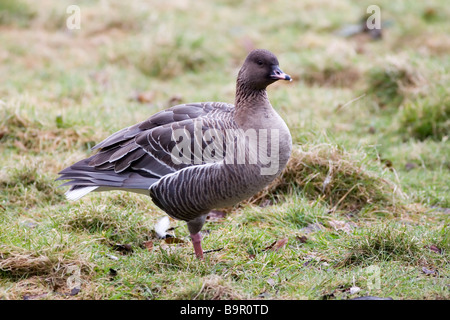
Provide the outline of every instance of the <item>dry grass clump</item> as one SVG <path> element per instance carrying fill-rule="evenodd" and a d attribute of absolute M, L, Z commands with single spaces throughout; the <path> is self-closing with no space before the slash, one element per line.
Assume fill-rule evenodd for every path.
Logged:
<path fill-rule="evenodd" d="M 195 35 L 180 34 L 170 37 L 165 36 L 160 38 L 158 37 L 153 41 L 143 45 L 139 43 L 139 48 L 134 49 L 132 53 L 125 53 L 124 58 L 127 59 L 131 56 L 131 63 L 144 74 L 151 77 L 170 78 L 189 72 L 201 72 L 206 65 L 210 66 L 212 62 L 217 61 L 217 54 L 210 48 L 205 45 L 205 38 L 200 35 Z"/>
<path fill-rule="evenodd" d="M 337 68 L 327 67 L 321 70 L 314 68 L 309 70 L 303 74 L 303 80 L 309 85 L 316 85 L 330 87 L 352 87 L 360 78 L 360 72 L 355 68 Z"/>
<path fill-rule="evenodd" d="M 235 290 L 231 288 L 230 284 L 226 283 L 223 278 L 216 275 L 208 276 L 204 281 L 201 289 L 196 296 L 195 299 L 208 300 L 237 300 L 242 299 L 242 295 Z"/>
<path fill-rule="evenodd" d="M 11 249 L 3 245 L 4 246 L 0 246 L 0 270 L 8 273 L 11 275 L 16 276 L 25 274 L 30 275 L 38 275 L 51 273 L 53 270 L 53 264 L 51 260 L 46 256 L 36 256 L 34 253 L 22 251 L 24 250 L 14 252 L 9 250 Z"/>
<path fill-rule="evenodd" d="M 299 78 L 303 80 L 308 85 L 313 86 L 346 88 L 353 87 L 361 77 L 361 73 L 359 68 L 355 67 L 351 60 L 352 56 L 351 53 L 342 54 L 335 58 L 336 52 L 342 47 L 337 45 L 337 47 L 324 55 L 320 55 L 302 63 L 303 65 L 303 71 Z M 348 51 L 348 48 L 343 47 L 344 52 Z"/>
<path fill-rule="evenodd" d="M 313 52 L 309 52 L 300 58 L 300 68 L 303 69 L 300 74 L 296 75 L 294 70 L 293 76 L 304 81 L 308 85 L 313 86 L 347 88 L 352 87 L 361 79 L 361 72 L 359 67 L 355 65 L 356 52 L 352 46 L 345 42 L 338 40 L 328 39 L 325 43 L 323 38 L 318 38 L 310 35 L 310 40 L 317 43 L 312 48 L 305 48 L 305 50 L 313 50 Z"/>
<path fill-rule="evenodd" d="M 69 150 L 81 147 L 86 149 L 94 145 L 92 129 L 86 128 L 74 128 L 66 126 L 58 117 L 55 121 L 55 125 L 50 127 L 36 120 L 30 119 L 29 117 L 20 114 L 9 109 L 5 109 L 1 114 L 0 125 L 0 140 L 3 146 L 17 149 L 20 151 L 30 153 L 52 152 L 58 150 Z"/>
<path fill-rule="evenodd" d="M 450 35 L 444 34 L 429 33 L 412 39 L 408 45 L 416 47 L 419 52 L 425 54 L 435 56 L 442 56 L 447 55 L 450 51 Z"/>
<path fill-rule="evenodd" d="M 25 299 L 68 298 L 77 294 L 82 284 L 87 283 L 92 267 L 88 262 L 82 259 L 73 259 L 65 257 L 59 254 L 46 254 L 42 252 L 30 251 L 22 248 L 4 245 L 0 245 L 0 274 L 15 279 L 21 279 L 16 281 L 13 287 L 5 293 L 0 293 L 0 297 L 11 299 L 16 299 L 21 298 Z"/>
<path fill-rule="evenodd" d="M 46 254 L 27 250 L 22 248 L 4 245 L 0 245 L 0 271 L 4 272 L 12 276 L 22 276 L 45 275 L 59 275 L 64 276 L 69 273 L 70 266 L 77 265 L 81 269 L 88 269 L 89 265 L 86 261 L 79 259 L 72 259 L 66 258 L 58 254 Z"/>
<path fill-rule="evenodd" d="M 244 298 L 241 293 L 232 288 L 231 284 L 218 275 L 211 275 L 204 278 L 201 287 L 198 291 L 198 287 L 194 288 L 190 288 L 184 292 L 181 293 L 179 297 L 180 299 L 187 298 L 193 300 L 239 300 Z"/>
<path fill-rule="evenodd" d="M 380 107 L 391 106 L 397 107 L 404 101 L 405 97 L 416 94 L 422 91 L 426 85 L 426 81 L 420 70 L 414 67 L 403 58 L 396 56 L 390 56 L 381 64 L 383 65 L 370 69 L 367 76 L 368 80 L 368 87 L 367 91 L 374 97 L 380 106 Z"/>
<path fill-rule="evenodd" d="M 442 87 L 438 89 L 435 95 L 431 94 L 426 97 L 406 103 L 404 107 L 400 112 L 400 131 L 408 137 L 413 137 L 420 140 L 424 140 L 429 137 L 438 140 L 450 135 L 450 96 L 447 88 Z"/>
<path fill-rule="evenodd" d="M 397 205 L 404 197 L 398 185 L 383 177 L 381 173 L 369 169 L 366 164 L 367 156 L 361 161 L 356 156 L 340 149 L 336 145 L 322 144 L 313 146 L 305 145 L 299 148 L 295 148 L 287 165 L 281 175 L 262 191 L 249 200 L 252 203 L 262 203 L 274 196 L 278 196 L 294 193 L 300 189 L 308 198 L 314 199 L 321 198 L 334 210 L 343 210 L 358 211 L 367 205 L 383 208 Z"/>
<path fill-rule="evenodd" d="M 54 177 L 48 174 L 48 168 L 46 163 L 40 163 L 32 159 L 27 159 L 19 162 L 19 166 L 9 168 L 0 174 L 0 201 L 5 209 L 11 209 L 16 208 L 20 209 L 33 207 L 37 205 L 44 205 L 53 204 L 64 200 L 62 189 L 58 189 L 54 181 Z"/>

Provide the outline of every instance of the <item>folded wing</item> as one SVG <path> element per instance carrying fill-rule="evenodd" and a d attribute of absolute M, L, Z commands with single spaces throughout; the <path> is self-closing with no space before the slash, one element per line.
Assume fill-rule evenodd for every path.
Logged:
<path fill-rule="evenodd" d="M 77 197 L 85 195 L 78 189 L 82 189 L 86 192 L 118 189 L 139 192 L 146 190 L 154 183 L 164 176 L 182 169 L 188 166 L 208 163 L 208 159 L 202 157 L 203 151 L 211 141 L 205 141 L 203 133 L 209 129 L 222 131 L 237 127 L 233 120 L 234 106 L 230 104 L 213 102 L 206 103 L 195 103 L 178 105 L 157 113 L 146 120 L 117 132 L 95 146 L 93 150 L 100 150 L 97 154 L 80 161 L 61 171 L 58 180 L 70 180 L 63 185 L 71 185 L 68 196 L 76 191 Z M 180 145 L 184 145 L 184 149 L 180 149 Z"/>

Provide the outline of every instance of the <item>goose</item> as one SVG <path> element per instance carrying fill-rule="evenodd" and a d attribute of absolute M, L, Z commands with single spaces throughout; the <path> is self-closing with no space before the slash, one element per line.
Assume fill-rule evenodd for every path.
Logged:
<path fill-rule="evenodd" d="M 279 80 L 292 81 L 291 77 L 280 69 L 277 57 L 266 49 L 255 49 L 249 53 L 238 73 L 234 105 L 222 102 L 206 102 L 179 104 L 154 114 L 146 120 L 118 131 L 91 148 L 99 152 L 60 171 L 58 180 L 69 180 L 60 186 L 71 186 L 66 193 L 66 199 L 76 200 L 94 191 L 122 190 L 149 195 L 154 203 L 172 218 L 186 221 L 196 257 L 203 260 L 202 237 L 200 232 L 210 211 L 234 205 L 252 196 L 269 184 L 281 173 L 291 155 L 292 139 L 288 127 L 269 102 L 266 87 Z"/>

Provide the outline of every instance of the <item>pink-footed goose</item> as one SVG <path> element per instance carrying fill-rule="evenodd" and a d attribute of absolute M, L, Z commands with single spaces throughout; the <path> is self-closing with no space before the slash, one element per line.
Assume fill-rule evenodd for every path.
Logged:
<path fill-rule="evenodd" d="M 281 71 L 276 56 L 267 50 L 258 49 L 250 52 L 239 72 L 237 79 L 235 105 L 218 102 L 192 103 L 177 105 L 157 113 L 140 123 L 118 131 L 94 147 L 100 152 L 61 171 L 58 180 L 70 180 L 62 185 L 72 186 L 66 195 L 69 200 L 76 200 L 92 191 L 124 190 L 150 195 L 155 204 L 173 218 L 186 221 L 197 258 L 203 258 L 200 232 L 209 211 L 234 205 L 258 192 L 276 178 L 285 166 L 290 156 L 292 147 L 291 135 L 285 123 L 273 108 L 266 93 L 266 87 L 278 80 L 291 80 L 290 76 Z"/>

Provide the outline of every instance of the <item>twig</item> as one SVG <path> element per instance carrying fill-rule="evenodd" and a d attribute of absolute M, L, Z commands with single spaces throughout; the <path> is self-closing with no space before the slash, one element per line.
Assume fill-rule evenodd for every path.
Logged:
<path fill-rule="evenodd" d="M 365 93 L 360 96 L 353 99 L 343 104 L 340 104 L 336 107 L 335 112 L 338 112 L 339 111 L 348 105 L 362 98 L 367 94 Z"/>
<path fill-rule="evenodd" d="M 204 254 L 214 252 L 220 251 L 224 249 L 223 246 L 222 248 L 207 250 L 208 251 L 203 251 Z M 189 253 L 192 255 L 195 253 Z"/>

